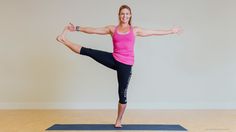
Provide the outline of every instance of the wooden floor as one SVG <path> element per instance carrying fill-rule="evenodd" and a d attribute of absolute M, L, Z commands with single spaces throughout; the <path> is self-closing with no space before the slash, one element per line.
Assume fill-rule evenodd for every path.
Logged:
<path fill-rule="evenodd" d="M 54 124 L 59 123 L 66 123 L 77 124 L 81 123 L 90 124 L 109 124 L 114 123 L 116 112 L 115 110 L 0 110 L 0 132 L 45 132 L 45 128 L 46 129 Z M 136 124 L 140 123 L 149 124 L 179 124 L 188 129 L 188 132 L 236 132 L 236 110 L 127 110 L 124 116 L 123 123 L 126 124 Z M 74 130 L 69 132 L 75 132 Z M 121 132 L 120 130 L 116 132 Z"/>

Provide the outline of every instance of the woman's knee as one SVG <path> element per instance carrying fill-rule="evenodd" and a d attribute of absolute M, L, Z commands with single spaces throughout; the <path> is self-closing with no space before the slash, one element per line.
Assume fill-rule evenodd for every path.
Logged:
<path fill-rule="evenodd" d="M 119 92 L 119 103 L 124 104 L 128 103 L 127 102 L 127 88 L 125 89 L 120 89 Z"/>

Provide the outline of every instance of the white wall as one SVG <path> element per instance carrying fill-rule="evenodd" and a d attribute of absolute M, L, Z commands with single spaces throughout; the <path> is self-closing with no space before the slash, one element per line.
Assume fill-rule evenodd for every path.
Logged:
<path fill-rule="evenodd" d="M 155 108 L 162 109 L 209 109 L 213 108 L 222 109 L 236 108 L 236 68 L 236 47 L 235 42 L 236 20 L 235 9 L 236 2 L 232 0 L 219 1 L 209 0 L 136 0 L 122 1 L 100 0 L 95 2 L 94 0 L 33 0 L 2 0 L 0 3 L 0 82 L 0 108 L 4 109 L 11 108 L 94 108 L 102 109 L 107 108 L 116 108 L 118 98 L 117 93 L 117 87 L 116 74 L 113 70 L 108 69 L 89 58 L 77 55 L 73 53 L 55 40 L 56 36 L 62 31 L 63 26 L 70 22 L 77 24 L 75 25 L 98 27 L 118 23 L 117 15 L 119 6 L 123 4 L 127 4 L 131 6 L 133 13 L 133 24 L 141 27 L 153 29 L 167 29 L 179 24 L 185 30 L 183 34 L 179 36 L 174 35 L 157 37 L 137 38 L 135 50 L 136 58 L 133 73 L 128 92 L 128 102 L 129 108 L 151 109 Z M 72 33 L 67 36 L 74 42 L 80 43 L 85 46 L 106 51 L 112 51 L 112 42 L 109 36 L 90 35 L 81 33 Z"/>

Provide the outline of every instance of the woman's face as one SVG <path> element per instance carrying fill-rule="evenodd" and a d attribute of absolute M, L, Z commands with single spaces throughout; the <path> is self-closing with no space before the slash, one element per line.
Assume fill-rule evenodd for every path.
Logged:
<path fill-rule="evenodd" d="M 129 10 L 125 8 L 121 10 L 119 15 L 119 19 L 121 23 L 128 23 L 131 17 L 131 14 Z"/>

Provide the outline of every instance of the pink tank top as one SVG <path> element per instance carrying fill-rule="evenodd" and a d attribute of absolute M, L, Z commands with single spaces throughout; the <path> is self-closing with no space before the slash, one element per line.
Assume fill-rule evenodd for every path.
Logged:
<path fill-rule="evenodd" d="M 133 65 L 134 63 L 134 49 L 135 37 L 132 26 L 131 28 L 130 26 L 130 31 L 126 34 L 124 34 L 118 33 L 117 27 L 116 25 L 114 33 L 112 37 L 113 43 L 113 57 L 118 61 L 125 64 L 129 65 Z"/>

